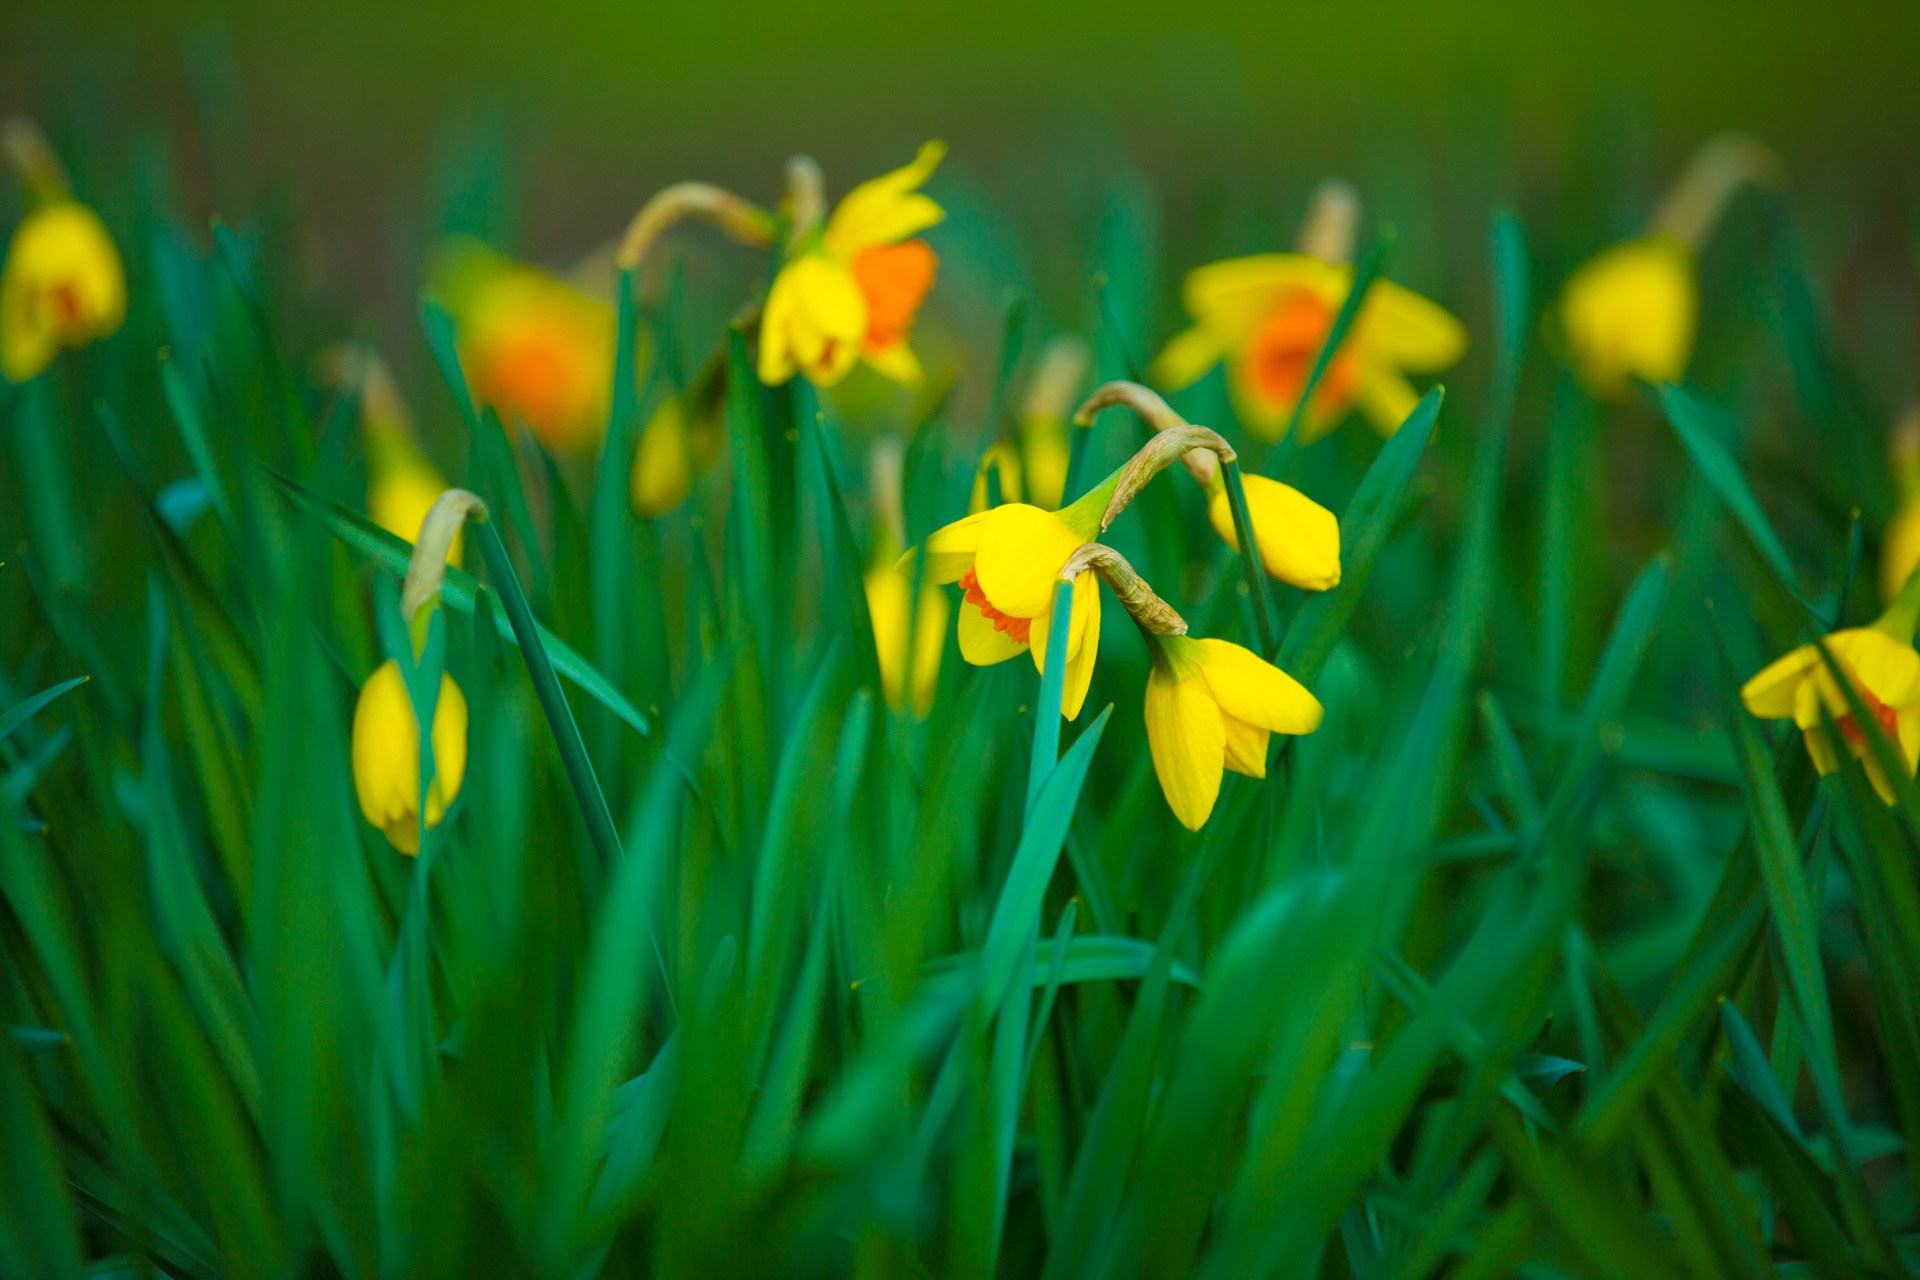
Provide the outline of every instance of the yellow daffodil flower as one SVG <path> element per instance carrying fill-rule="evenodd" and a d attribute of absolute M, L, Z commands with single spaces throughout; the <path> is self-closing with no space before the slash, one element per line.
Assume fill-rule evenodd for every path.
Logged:
<path fill-rule="evenodd" d="M 1306 590 L 1323 591 L 1337 586 L 1341 577 L 1339 523 L 1333 513 L 1290 486 L 1257 474 L 1242 474 L 1243 489 L 1263 565 L 1269 575 Z M 1219 536 L 1237 552 L 1240 548 L 1224 479 L 1215 466 L 1212 480 L 1207 482 L 1209 519 Z"/>
<path fill-rule="evenodd" d="M 1244 647 L 1223 640 L 1152 635 L 1145 632 L 1153 661 L 1145 696 L 1144 715 L 1153 765 L 1168 803 L 1181 825 L 1197 831 L 1211 816 L 1225 768 L 1255 778 L 1264 778 L 1270 733 L 1307 734 L 1317 730 L 1324 712 L 1319 701 L 1293 678 Z"/>
<path fill-rule="evenodd" d="M 1153 363 L 1151 380 L 1166 391 L 1186 387 L 1225 360 L 1234 407 L 1246 428 L 1269 442 L 1283 436 L 1319 353 L 1349 290 L 1353 268 L 1301 254 L 1264 254 L 1212 263 L 1187 274 L 1182 301 L 1195 326 L 1176 336 Z M 1466 331 L 1457 319 L 1433 303 L 1388 281 L 1376 281 L 1318 386 L 1303 421 L 1302 444 L 1320 438 L 1357 405 L 1380 434 L 1390 436 L 1417 404 L 1418 396 L 1406 375 L 1439 372 L 1458 362 L 1467 347 Z"/>
<path fill-rule="evenodd" d="M 1890 449 L 1896 484 L 1901 496 L 1900 505 L 1882 537 L 1879 565 L 1879 586 L 1883 602 L 1891 603 L 1920 565 L 1920 404 L 1907 409 L 1891 436 Z"/>
<path fill-rule="evenodd" d="M 1059 513 L 1020 503 L 1011 503 L 968 516 L 939 530 L 928 539 L 925 581 L 931 584 L 957 583 L 965 593 L 959 616 L 959 641 L 963 657 L 972 665 L 992 665 L 1028 651 L 1043 674 L 1055 584 L 1072 553 L 1099 537 L 1102 516 L 1117 483 L 1118 472 L 1101 486 Z M 1061 713 L 1075 719 L 1085 700 L 1098 650 L 1100 607 L 1097 574 L 1090 569 L 1075 575 Z M 911 575 L 914 569 L 911 552 L 895 567 L 900 574 Z"/>
<path fill-rule="evenodd" d="M 366 510 L 369 518 L 380 528 L 410 543 L 417 539 L 428 511 L 450 486 L 423 453 L 414 436 L 410 415 L 385 363 L 373 348 L 352 344 L 338 344 L 323 351 L 317 361 L 317 374 L 323 382 L 353 389 L 359 396 L 362 425 L 366 442 L 369 477 Z M 456 530 L 446 561 L 458 567 L 461 562 L 460 535 Z"/>
<path fill-rule="evenodd" d="M 1612 246 L 1584 264 L 1568 280 L 1561 295 L 1559 318 L 1577 374 L 1595 395 L 1615 401 L 1627 397 L 1634 379 L 1655 383 L 1682 379 L 1689 360 L 1697 326 L 1699 303 L 1692 250 L 1672 238 L 1656 235 Z"/>
<path fill-rule="evenodd" d="M 725 367 L 724 358 L 711 363 L 683 392 L 662 402 L 644 429 L 636 449 L 630 477 L 630 498 L 634 511 L 643 517 L 654 518 L 678 507 L 691 492 L 694 478 L 710 469 L 726 449 L 726 428 L 724 420 Z"/>
<path fill-rule="evenodd" d="M 544 270 L 506 258 L 471 240 L 458 240 L 441 251 L 431 275 L 435 288 L 457 324 L 461 359 L 476 403 L 492 406 L 506 422 L 522 421 L 556 454 L 582 453 L 597 445 L 605 430 L 616 343 L 616 324 L 612 307 Z"/>
<path fill-rule="evenodd" d="M 1061 506 L 1071 455 L 1071 414 L 1092 361 L 1086 342 L 1068 333 L 1051 339 L 1043 350 L 1020 415 L 1019 437 L 1027 499 L 1048 510 Z"/>
<path fill-rule="evenodd" d="M 934 281 L 938 259 L 925 241 L 910 237 L 944 219 L 942 207 L 919 191 L 944 155 L 944 144 L 929 141 L 910 165 L 856 187 L 839 203 L 820 232 L 803 235 L 773 283 L 762 318 L 758 364 L 760 379 L 771 386 L 787 382 L 797 371 L 822 388 L 840 382 L 860 359 L 884 376 L 909 388 L 920 386 L 923 369 L 908 342 L 919 307 Z"/>
<path fill-rule="evenodd" d="M 947 596 L 938 586 L 928 582 L 922 586 L 916 617 L 910 607 L 911 582 L 893 568 L 899 544 L 889 531 L 877 534 L 872 562 L 863 579 L 875 639 L 884 695 L 896 712 L 906 706 L 909 692 L 914 716 L 922 720 L 929 714 L 938 681 L 950 606 Z"/>
<path fill-rule="evenodd" d="M 1909 778 L 1920 761 L 1920 657 L 1911 644 L 1920 611 L 1920 577 L 1904 587 L 1886 613 L 1871 626 L 1835 631 L 1824 638 L 1828 650 L 1887 739 L 1899 752 Z M 1867 736 L 1853 717 L 1847 698 L 1814 645 L 1803 645 L 1763 669 L 1743 686 L 1740 696 L 1748 712 L 1762 719 L 1793 719 L 1820 774 L 1829 775 L 1840 769 L 1840 755 L 1825 724 L 1832 720 L 1849 755 L 1862 762 L 1877 793 L 1890 805 L 1896 801 L 1894 786 L 1871 753 Z"/>
<path fill-rule="evenodd" d="M 1698 325 L 1699 299 L 1694 260 L 1733 194 L 1744 184 L 1769 184 L 1779 179 L 1780 162 L 1761 145 L 1740 135 L 1723 135 L 1710 140 L 1697 151 L 1651 217 L 1646 235 L 1606 248 L 1575 271 L 1563 288 L 1556 315 L 1574 370 L 1593 394 L 1605 400 L 1624 400 L 1636 379 L 1654 383 L 1681 380 L 1688 366 Z"/>
<path fill-rule="evenodd" d="M 425 517 L 439 497 L 450 487 L 442 475 L 416 451 L 389 448 L 385 460 L 373 463 L 368 490 L 368 516 L 379 527 L 409 542 L 416 540 Z M 457 534 L 447 556 L 447 563 L 458 567 L 461 563 L 461 541 Z"/>
<path fill-rule="evenodd" d="M 352 769 L 359 803 L 368 822 L 382 830 L 393 848 L 409 856 L 419 853 L 418 804 L 420 785 L 418 721 L 396 662 L 390 660 L 382 664 L 363 684 L 354 714 L 351 739 Z M 433 721 L 432 742 L 435 777 L 427 789 L 426 826 L 437 826 L 460 791 L 465 769 L 468 713 L 463 694 L 450 676 L 443 675 Z"/>
<path fill-rule="evenodd" d="M 30 212 L 13 234 L 0 275 L 0 371 L 10 382 L 25 382 L 45 370 L 62 347 L 78 348 L 117 332 L 124 319 L 126 303 L 125 278 L 121 259 L 103 223 L 91 209 L 71 199 L 57 199 Z"/>

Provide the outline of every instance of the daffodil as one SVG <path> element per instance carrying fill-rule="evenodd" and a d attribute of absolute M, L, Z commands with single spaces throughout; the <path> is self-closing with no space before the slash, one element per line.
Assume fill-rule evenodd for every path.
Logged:
<path fill-rule="evenodd" d="M 351 763 L 356 791 L 365 819 L 381 829 L 395 849 L 412 856 L 419 851 L 421 781 L 419 721 L 398 663 L 390 658 L 374 671 L 361 688 L 354 715 L 351 738 Z M 444 580 L 449 549 L 470 514 L 484 521 L 488 513 L 483 503 L 469 491 L 452 488 L 439 496 L 419 525 L 400 599 L 400 614 L 409 629 L 416 658 L 423 649 Z M 442 673 L 431 728 L 432 777 L 425 790 L 425 827 L 438 826 L 459 794 L 465 771 L 468 713 L 463 694 L 451 677 Z"/>
<path fill-rule="evenodd" d="M 959 618 L 961 656 L 974 665 L 993 665 L 1028 651 L 1043 675 L 1055 585 L 1072 554 L 1097 539 L 1118 474 L 1064 511 L 1049 512 L 1027 504 L 1010 503 L 968 516 L 935 532 L 927 541 L 926 583 L 957 583 L 964 593 Z M 1076 719 L 1085 700 L 1097 654 L 1100 617 L 1097 575 L 1090 568 L 1075 575 L 1061 713 Z M 898 573 L 911 576 L 914 570 L 911 553 L 896 566 Z"/>
<path fill-rule="evenodd" d="M 416 541 L 428 512 L 450 486 L 422 451 L 414 435 L 411 419 L 387 366 L 376 351 L 367 346 L 343 343 L 327 348 L 317 359 L 317 373 L 323 381 L 350 389 L 358 395 L 368 463 L 367 514 L 378 527 L 410 543 Z M 461 538 L 456 529 L 446 560 L 457 567 L 461 563 Z"/>
<path fill-rule="evenodd" d="M 1144 630 L 1153 660 L 1143 708 L 1152 762 L 1168 803 L 1180 824 L 1197 831 L 1211 816 L 1225 768 L 1255 778 L 1265 778 L 1267 749 L 1271 733 L 1302 735 L 1316 731 L 1322 719 L 1322 704 L 1293 678 L 1244 647 L 1223 640 L 1154 635 Z"/>
<path fill-rule="evenodd" d="M 390 448 L 383 460 L 373 462 L 368 487 L 368 516 L 379 527 L 409 542 L 416 540 L 424 520 L 437 499 L 450 488 L 442 475 L 416 451 Z M 461 564 L 461 540 L 457 534 L 447 554 L 447 562 L 457 567 Z"/>
<path fill-rule="evenodd" d="M 547 271 L 506 258 L 472 240 L 455 240 L 440 252 L 431 275 L 435 289 L 456 322 L 461 358 L 476 402 L 493 407 L 507 422 L 522 421 L 556 454 L 573 454 L 590 450 L 604 434 L 614 361 L 616 330 L 613 308 Z"/>
<path fill-rule="evenodd" d="M 1577 374 L 1594 394 L 1613 401 L 1626 397 L 1634 379 L 1656 383 L 1683 378 L 1695 338 L 1699 306 L 1693 251 L 1666 235 L 1654 235 L 1612 246 L 1582 265 L 1566 282 L 1559 305 L 1559 319 Z"/>
<path fill-rule="evenodd" d="M 419 851 L 420 746 L 418 720 L 397 664 L 390 659 L 375 670 L 362 687 L 353 718 L 351 749 L 353 777 L 361 809 L 368 822 L 381 829 L 395 849 L 411 856 Z M 460 791 L 466 761 L 467 707 L 460 689 L 450 676 L 443 675 L 433 721 L 432 739 L 434 778 L 427 788 L 425 826 L 437 827 Z"/>
<path fill-rule="evenodd" d="M 906 706 L 910 695 L 913 714 L 922 719 L 930 712 L 939 674 L 951 604 L 938 585 L 922 584 L 917 612 L 911 606 L 912 588 L 907 578 L 893 569 L 898 543 L 890 533 L 883 532 L 875 538 L 875 553 L 863 581 L 874 635 L 884 695 L 896 712 Z"/>
<path fill-rule="evenodd" d="M 1340 532 L 1337 518 L 1328 510 L 1289 485 L 1255 474 L 1244 474 L 1242 484 L 1262 563 L 1269 575 L 1306 590 L 1323 591 L 1337 586 L 1340 580 Z M 1186 457 L 1203 461 L 1189 469 L 1208 491 L 1208 518 L 1219 536 L 1237 552 L 1240 546 L 1223 475 L 1211 456 L 1197 451 Z"/>
<path fill-rule="evenodd" d="M 103 223 L 91 209 L 71 199 L 59 199 L 32 210 L 13 233 L 0 274 L 0 373 L 16 384 L 41 374 L 62 348 L 78 348 L 116 332 L 124 320 L 126 303 L 125 280 L 121 259 Z"/>
<path fill-rule="evenodd" d="M 1892 606 L 1871 626 L 1839 630 L 1824 637 L 1827 650 L 1912 777 L 1920 757 L 1920 657 L 1911 644 L 1920 611 L 1920 577 L 1900 591 Z M 1806 746 L 1820 774 L 1828 776 L 1840 768 L 1839 745 L 1863 764 L 1875 790 L 1889 805 L 1897 800 L 1893 784 L 1872 753 L 1866 734 L 1854 717 L 1846 695 L 1814 644 L 1800 646 L 1748 680 L 1740 694 L 1748 712 L 1763 719 L 1791 719 L 1803 732 Z M 1836 745 L 1827 726 L 1829 720 L 1838 729 L 1841 741 Z"/>
<path fill-rule="evenodd" d="M 998 502 L 1020 502 L 1024 497 L 1022 460 L 1019 449 L 1011 442 L 1003 440 L 995 443 L 984 452 L 977 467 L 968 507 L 969 514 L 979 513 L 996 504 L 992 499 L 989 486 L 989 473 L 993 472 L 999 492 Z M 1048 504 L 1038 503 L 1044 509 L 1053 509 Z"/>
<path fill-rule="evenodd" d="M 679 506 L 690 495 L 695 476 L 711 468 L 727 446 L 724 418 L 725 366 L 723 352 L 682 392 L 663 401 L 648 422 L 636 447 L 630 478 L 630 501 L 636 513 L 647 518 L 657 517 Z"/>
<path fill-rule="evenodd" d="M 938 259 L 926 242 L 913 236 L 944 219 L 942 207 L 919 191 L 944 155 L 944 144 L 929 141 L 910 165 L 856 187 L 841 200 L 821 230 L 804 231 L 772 285 L 762 316 L 758 363 L 760 379 L 770 385 L 782 384 L 799 371 L 818 387 L 839 383 L 859 360 L 901 385 L 917 387 L 923 379 L 921 366 L 908 341 L 922 301 L 934 282 Z"/>
<path fill-rule="evenodd" d="M 1187 274 L 1182 301 L 1195 326 L 1176 336 L 1153 363 L 1151 379 L 1166 391 L 1186 387 L 1224 360 L 1235 409 L 1247 429 L 1269 442 L 1283 436 L 1351 284 L 1352 267 L 1300 254 L 1264 254 L 1212 263 Z M 1314 392 L 1302 422 L 1302 444 L 1321 437 L 1357 406 L 1381 434 L 1391 436 L 1419 400 L 1407 375 L 1438 372 L 1455 364 L 1466 350 L 1466 332 L 1458 320 L 1437 305 L 1388 281 L 1376 281 Z"/>
<path fill-rule="evenodd" d="M 1711 138 L 1696 153 L 1650 219 L 1647 234 L 1604 249 L 1577 269 L 1564 285 L 1557 309 L 1558 325 L 1575 372 L 1594 395 L 1611 401 L 1626 398 L 1636 380 L 1654 383 L 1681 380 L 1688 366 L 1698 325 L 1699 297 L 1694 260 L 1730 198 L 1742 184 L 1766 184 L 1778 179 L 1779 163 L 1763 146 L 1737 134 Z"/>
<path fill-rule="evenodd" d="M 1026 495 L 1037 506 L 1057 510 L 1063 499 L 1071 452 L 1070 414 L 1092 360 L 1086 342 L 1070 334 L 1054 337 L 1043 350 L 1021 412 L 1018 431 Z"/>

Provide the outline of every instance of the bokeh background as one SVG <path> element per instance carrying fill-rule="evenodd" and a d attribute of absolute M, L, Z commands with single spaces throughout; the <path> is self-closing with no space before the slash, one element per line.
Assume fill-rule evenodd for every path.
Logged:
<path fill-rule="evenodd" d="M 1508 201 L 1555 243 L 1594 246 L 1634 230 L 1665 181 L 1700 137 L 1733 126 L 1753 131 L 1786 157 L 1819 266 L 1844 307 L 1874 286 L 1910 287 L 1920 115 L 1920 8 L 1894 0 L 1551 4 L 1513 2 L 1324 4 L 982 3 L 921 8 L 878 3 L 274 3 L 166 4 L 127 0 L 0 5 L 0 107 L 41 117 L 67 155 L 96 158 L 104 185 L 138 154 L 189 222 L 213 213 L 296 226 L 310 241 L 310 284 L 345 314 L 411 339 L 420 252 L 442 229 L 469 230 L 539 261 L 567 264 L 610 237 L 651 191 L 677 178 L 702 176 L 770 200 L 785 157 L 806 150 L 825 163 L 832 191 L 902 161 L 923 137 L 944 136 L 954 147 L 941 184 L 957 222 L 992 226 L 948 276 L 982 296 L 944 299 L 935 316 L 990 336 L 999 320 L 994 284 L 1019 278 L 1062 326 L 1077 322 L 1117 193 L 1164 259 L 1132 265 L 1164 309 L 1174 301 L 1152 278 L 1209 256 L 1285 245 L 1314 181 L 1343 173 L 1402 234 L 1396 276 L 1467 308 L 1484 275 L 1457 247 L 1483 244 L 1486 208 Z M 92 190 L 110 212 L 136 193 Z"/>

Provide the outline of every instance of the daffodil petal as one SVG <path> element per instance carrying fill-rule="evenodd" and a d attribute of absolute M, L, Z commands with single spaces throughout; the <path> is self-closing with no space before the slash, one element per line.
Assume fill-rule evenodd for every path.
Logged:
<path fill-rule="evenodd" d="M 1631 377 L 1653 382 L 1678 380 L 1685 373 L 1698 321 L 1698 291 L 1691 252 L 1674 240 L 1650 237 L 1609 247 L 1580 267 L 1566 282 L 1559 303 L 1559 320 L 1582 380 L 1599 396 L 1618 400 L 1627 393 Z"/>
<path fill-rule="evenodd" d="M 841 380 L 858 359 L 868 320 L 867 303 L 847 265 L 823 253 L 808 253 L 787 263 L 777 278 L 762 325 L 762 381 L 779 381 L 778 374 L 788 360 L 818 386 L 830 386 Z M 785 282 L 787 295 L 776 312 L 774 295 Z M 769 358 L 767 342 L 775 343 L 775 355 Z M 780 330 L 770 333 L 777 322 Z"/>
<path fill-rule="evenodd" d="M 1405 376 L 1397 370 L 1382 366 L 1376 366 L 1363 371 L 1358 399 L 1359 407 L 1371 426 L 1384 438 L 1391 438 L 1411 414 L 1419 402 L 1419 395 Z"/>
<path fill-rule="evenodd" d="M 1225 767 L 1242 775 L 1258 779 L 1266 778 L 1266 761 L 1270 732 L 1223 713 L 1225 756 Z"/>
<path fill-rule="evenodd" d="M 916 190 L 928 180 L 947 150 L 941 141 L 925 142 L 912 163 L 855 187 L 840 202 L 829 219 L 822 242 L 831 254 L 847 258 L 866 248 L 898 242 L 942 221 L 945 213 L 936 202 Z"/>
<path fill-rule="evenodd" d="M 1321 591 L 1337 586 L 1340 580 L 1340 529 L 1334 514 L 1292 487 L 1256 474 L 1244 474 L 1244 492 L 1263 564 L 1268 574 L 1303 589 Z M 1238 552 L 1240 548 L 1227 493 L 1223 487 L 1209 498 L 1209 519 L 1219 536 Z"/>
<path fill-rule="evenodd" d="M 1290 290 L 1305 288 L 1336 304 L 1345 294 L 1352 270 L 1300 254 L 1262 254 L 1220 261 L 1191 270 L 1183 283 L 1183 302 L 1189 315 L 1226 347 L 1237 347 L 1269 313 L 1277 300 Z"/>
<path fill-rule="evenodd" d="M 1445 309 L 1422 296 L 1383 279 L 1370 288 L 1361 315 L 1355 318 L 1370 356 L 1384 359 L 1409 372 L 1430 373 L 1450 368 L 1462 358 L 1469 344 L 1465 326 Z"/>
<path fill-rule="evenodd" d="M 1151 756 L 1161 788 L 1177 820 L 1189 830 L 1197 830 L 1207 821 L 1219 793 L 1225 759 L 1225 729 L 1221 710 L 1203 679 L 1175 680 L 1156 669 L 1149 678 L 1144 701 L 1144 716 Z"/>
<path fill-rule="evenodd" d="M 907 342 L 901 341 L 880 350 L 866 349 L 862 354 L 867 364 L 884 377 L 909 389 L 918 389 L 924 382 L 924 371 L 918 358 Z"/>
<path fill-rule="evenodd" d="M 1765 667 L 1743 685 L 1740 695 L 1745 708 L 1754 716 L 1765 719 L 1779 719 L 1794 716 L 1796 694 L 1801 683 L 1811 668 L 1820 662 L 1818 651 L 1810 644 L 1796 649 Z"/>
<path fill-rule="evenodd" d="M 972 568 L 979 543 L 981 528 L 989 513 L 983 511 L 944 526 L 929 536 L 925 547 L 928 558 L 925 581 L 930 584 L 944 584 L 956 581 Z M 896 562 L 895 571 L 904 575 L 912 575 L 915 551 L 909 551 Z"/>
<path fill-rule="evenodd" d="M 1024 504 L 1007 504 L 988 512 L 982 525 L 974 565 L 978 583 L 995 609 L 1014 617 L 1036 617 L 1050 609 L 1055 585 L 1066 560 L 1083 542 L 1057 514 Z"/>
<path fill-rule="evenodd" d="M 994 665 L 1019 655 L 1028 647 L 1013 640 L 1003 632 L 996 630 L 979 608 L 963 601 L 959 609 L 958 637 L 962 656 L 968 663 L 978 666 Z"/>
<path fill-rule="evenodd" d="M 1176 335 L 1155 359 L 1149 372 L 1150 382 L 1164 390 L 1177 391 L 1197 381 L 1224 357 L 1227 349 L 1218 334 L 1203 326 L 1196 326 Z"/>
<path fill-rule="evenodd" d="M 1324 710 L 1316 698 L 1293 678 L 1244 647 L 1219 639 L 1202 639 L 1195 642 L 1201 653 L 1200 670 L 1223 713 L 1267 730 L 1295 735 L 1312 733 L 1320 726 Z"/>
<path fill-rule="evenodd" d="M 1909 642 L 1903 642 L 1873 627 L 1844 630 L 1829 638 L 1829 645 L 1855 674 L 1863 687 L 1884 704 L 1898 708 L 1907 706 L 1913 699 L 1920 681 L 1920 656 Z"/>

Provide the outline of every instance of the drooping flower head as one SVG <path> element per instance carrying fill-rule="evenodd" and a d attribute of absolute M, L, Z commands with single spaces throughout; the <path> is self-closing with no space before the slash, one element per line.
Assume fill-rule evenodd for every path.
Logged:
<path fill-rule="evenodd" d="M 549 272 L 505 257 L 472 240 L 459 239 L 444 247 L 430 272 L 433 287 L 457 323 L 461 358 L 476 402 L 493 407 L 506 422 L 523 421 L 554 453 L 567 454 L 590 450 L 605 432 L 617 332 L 612 307 Z"/>
<path fill-rule="evenodd" d="M 376 669 L 361 689 L 352 724 L 352 768 L 357 795 L 366 821 L 381 829 L 395 849 L 410 856 L 419 852 L 420 747 L 418 721 L 396 661 L 389 659 Z M 450 676 L 443 675 L 433 720 L 434 778 L 426 790 L 426 827 L 438 826 L 461 789 L 466 761 L 467 707 L 460 689 Z"/>
<path fill-rule="evenodd" d="M 1837 665 L 1900 758 L 1910 778 L 1920 762 L 1920 657 L 1911 644 L 1920 614 L 1920 576 L 1905 586 L 1886 613 L 1871 626 L 1834 631 L 1823 640 Z M 1822 776 L 1839 770 L 1841 748 L 1863 764 L 1876 792 L 1890 805 L 1897 799 L 1893 784 L 1872 753 L 1867 735 L 1855 718 L 1845 694 L 1814 644 L 1800 646 L 1753 676 L 1741 689 L 1742 702 L 1750 713 L 1762 719 L 1791 719 L 1803 732 L 1808 751 Z M 1827 722 L 1838 729 L 1840 741 L 1836 744 Z"/>
<path fill-rule="evenodd" d="M 910 705 L 914 716 L 923 720 L 931 710 L 939 675 L 951 605 L 941 587 L 930 582 L 922 584 L 916 611 L 911 582 L 894 568 L 900 546 L 891 531 L 883 527 L 874 537 L 874 547 L 863 580 L 875 641 L 884 696 L 896 712 Z"/>
<path fill-rule="evenodd" d="M 411 418 L 383 359 L 369 347 L 342 343 L 323 352 L 318 361 L 320 376 L 326 381 L 358 392 L 368 466 L 367 515 L 377 526 L 410 543 L 416 541 L 428 512 L 450 486 L 423 452 L 414 434 Z M 457 530 L 447 552 L 447 564 L 461 565 L 461 538 Z"/>
<path fill-rule="evenodd" d="M 1569 276 L 1559 300 L 1557 319 L 1575 372 L 1594 395 L 1607 400 L 1623 400 L 1636 380 L 1654 383 L 1681 380 L 1688 366 L 1698 325 L 1699 299 L 1695 259 L 1729 200 L 1742 184 L 1775 182 L 1780 168 L 1778 160 L 1759 144 L 1739 135 L 1722 135 L 1702 146 L 1653 214 L 1646 235 L 1604 249 Z"/>
<path fill-rule="evenodd" d="M 1144 715 L 1153 765 L 1170 808 L 1184 827 L 1197 831 L 1211 815 L 1225 768 L 1255 778 L 1265 778 L 1267 749 L 1271 733 L 1309 734 L 1318 728 L 1323 714 L 1320 702 L 1293 678 L 1244 647 L 1223 640 L 1153 635 L 1145 631 L 1153 661 L 1145 696 Z"/>
<path fill-rule="evenodd" d="M 786 382 L 798 371 L 819 387 L 835 385 L 861 360 L 883 375 L 907 387 L 919 387 L 924 372 L 908 341 L 921 303 L 934 281 L 938 257 L 917 233 L 942 221 L 945 211 L 920 190 L 944 155 L 944 144 L 929 141 L 910 165 L 854 188 L 840 202 L 820 230 L 803 230 L 769 292 L 761 323 L 759 377 L 770 386 Z"/>
<path fill-rule="evenodd" d="M 420 722 L 397 661 L 389 658 L 363 684 L 356 704 L 351 735 L 351 763 L 356 793 L 366 820 L 383 831 L 392 847 L 406 855 L 418 854 L 422 812 Z M 436 606 L 451 545 L 469 513 L 485 519 L 486 509 L 472 493 L 452 489 L 438 498 L 419 527 L 401 599 L 401 615 L 413 631 L 416 657 L 426 634 L 423 624 Z M 437 827 L 460 792 L 466 764 L 468 710 L 461 690 L 451 676 L 443 674 L 434 706 L 430 740 L 433 776 L 424 790 L 424 826 Z"/>
<path fill-rule="evenodd" d="M 958 583 L 964 594 L 959 617 L 959 640 L 963 658 L 975 665 L 993 665 L 1030 650 L 1035 666 L 1044 672 L 1055 585 L 1072 554 L 1098 537 L 1116 477 L 1060 512 L 1049 512 L 1027 504 L 1011 503 L 970 515 L 935 532 L 927 541 L 926 583 Z M 1100 617 L 1097 575 L 1090 568 L 1075 575 L 1061 713 L 1075 719 L 1084 702 L 1097 654 Z M 898 574 L 911 576 L 914 568 L 911 553 L 896 566 Z"/>

